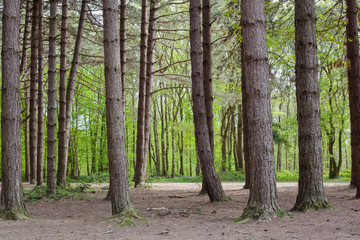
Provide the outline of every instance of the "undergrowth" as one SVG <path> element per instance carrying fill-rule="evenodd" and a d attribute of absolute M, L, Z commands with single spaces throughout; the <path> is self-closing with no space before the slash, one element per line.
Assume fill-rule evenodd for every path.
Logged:
<path fill-rule="evenodd" d="M 58 186 L 57 189 L 56 194 L 48 194 L 47 191 L 47 185 L 37 186 L 30 190 L 26 189 L 23 189 L 23 192 L 25 199 L 26 202 L 32 202 L 42 200 L 52 200 L 73 199 L 86 199 L 90 197 L 84 193 L 88 191 L 94 191 L 90 189 L 89 190 L 90 185 L 82 183 L 74 187 L 67 185 L 66 187 L 62 186 Z"/>
<path fill-rule="evenodd" d="M 158 182 L 180 182 L 178 183 L 187 182 L 202 182 L 202 175 L 196 176 L 181 176 L 177 175 L 173 177 L 168 177 L 152 175 L 147 179 L 147 183 Z M 102 173 L 87 175 L 80 176 L 79 179 L 74 179 L 68 178 L 66 182 L 73 183 L 109 183 L 109 173 L 105 172 L 107 173 Z M 245 181 L 245 173 L 241 170 L 242 171 L 220 172 L 219 171 L 218 175 L 221 181 L 234 182 L 241 182 Z M 282 182 L 294 182 L 298 181 L 299 174 L 299 170 L 284 170 L 276 172 L 277 181 Z M 339 175 L 339 178 L 333 179 L 329 179 L 328 176 L 329 174 L 327 169 L 324 169 L 323 175 L 324 177 L 324 181 L 350 181 L 351 177 L 351 171 L 348 169 L 342 169 Z M 129 178 L 129 182 L 133 183 L 132 176 Z"/>

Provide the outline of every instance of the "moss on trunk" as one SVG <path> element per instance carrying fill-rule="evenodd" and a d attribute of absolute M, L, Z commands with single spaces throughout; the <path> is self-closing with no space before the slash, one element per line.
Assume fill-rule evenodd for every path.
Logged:
<path fill-rule="evenodd" d="M 25 220 L 32 219 L 27 211 L 28 210 L 22 209 L 14 209 L 10 210 L 7 210 L 3 212 L 0 216 L 0 219 L 5 220 L 12 220 L 16 221 L 21 220 Z"/>

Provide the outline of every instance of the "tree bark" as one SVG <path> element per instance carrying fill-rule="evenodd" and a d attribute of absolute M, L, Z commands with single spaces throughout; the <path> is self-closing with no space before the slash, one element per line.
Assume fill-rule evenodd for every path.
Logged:
<path fill-rule="evenodd" d="M 190 0 L 190 46 L 191 62 L 192 84 L 193 113 L 195 129 L 195 135 L 197 151 L 201 166 L 202 171 L 210 201 L 223 201 L 226 197 L 215 169 L 213 155 L 211 150 L 209 134 L 207 123 L 205 101 L 204 96 L 202 56 L 201 45 L 200 12 L 201 7 L 200 0 Z"/>
<path fill-rule="evenodd" d="M 56 22 L 57 10 L 57 0 L 50 0 L 50 22 L 49 45 L 49 52 L 48 59 L 49 57 L 48 80 L 48 94 L 47 123 L 47 178 L 48 194 L 56 194 L 56 30 L 57 26 Z"/>
<path fill-rule="evenodd" d="M 38 18 L 39 0 L 34 0 L 33 3 L 32 21 L 31 38 L 31 55 L 30 78 L 30 121 L 29 125 L 30 131 L 30 137 L 29 141 L 30 145 L 30 183 L 34 184 L 36 180 L 37 166 L 37 135 L 36 137 L 37 119 L 36 113 L 37 109 L 37 101 L 36 103 L 37 95 L 37 72 L 38 50 Z"/>
<path fill-rule="evenodd" d="M 19 39 L 20 21 L 20 0 L 3 0 L 3 7 L 2 30 L 2 49 L 1 53 L 2 71 L 2 89 L 1 93 L 2 97 L 1 106 L 1 149 L 2 147 L 1 158 L 2 184 L 0 205 L 4 212 L 3 218 L 13 220 L 24 219 L 28 214 L 25 207 L 22 191 L 21 170 L 21 109 L 20 86 L 20 61 L 19 57 L 20 53 Z"/>
<path fill-rule="evenodd" d="M 58 137 L 58 163 L 57 182 L 60 186 L 60 184 L 65 184 L 64 178 L 63 173 L 64 175 L 64 170 L 58 171 L 64 166 L 64 162 L 67 157 L 66 150 L 67 152 L 66 145 L 66 86 L 67 58 L 67 28 L 68 22 L 67 24 L 68 12 L 68 0 L 62 0 L 62 8 L 61 29 L 60 52 L 60 68 L 59 91 L 59 109 L 58 120 L 59 124 Z"/>
<path fill-rule="evenodd" d="M 29 122 L 27 118 L 29 113 L 29 101 L 28 96 L 29 98 L 29 94 L 28 87 L 29 89 L 28 81 L 25 81 L 24 87 L 26 89 L 24 94 L 25 100 L 25 119 L 26 119 L 24 123 L 24 133 L 25 161 L 25 181 L 30 181 L 29 170 L 29 131 L 29 126 L 28 124 Z M 28 48 L 29 24 L 31 19 L 30 0 L 26 0 L 26 10 L 24 28 L 22 53 L 20 67 L 20 77 L 23 72 L 24 72 L 27 62 L 28 56 L 27 58 Z"/>
<path fill-rule="evenodd" d="M 238 168 L 244 170 L 243 155 L 243 128 L 242 111 L 242 107 L 241 103 L 238 107 L 238 133 L 237 150 Z"/>
<path fill-rule="evenodd" d="M 242 108 L 243 132 L 244 136 L 243 138 L 244 144 L 243 148 L 244 152 L 244 156 L 245 178 L 245 183 L 243 188 L 245 189 L 249 189 L 251 184 L 250 182 L 251 180 L 251 165 L 250 160 L 249 145 L 249 141 L 248 137 L 249 133 L 248 128 L 247 105 L 248 100 L 246 99 L 245 88 L 246 87 L 245 82 L 245 61 L 241 60 L 241 74 L 242 100 Z M 241 45 L 241 57 L 243 60 L 244 54 L 244 44 L 242 40 Z"/>
<path fill-rule="evenodd" d="M 245 108 L 247 120 L 248 133 L 247 140 L 250 143 L 248 147 L 251 165 L 250 170 L 250 195 L 248 203 L 241 217 L 245 218 L 268 219 L 277 215 L 279 211 L 275 172 L 275 166 L 273 145 L 272 122 L 270 99 L 269 72 L 268 57 L 266 41 L 265 10 L 265 0 L 242 0 L 241 5 L 242 16 L 241 18 L 243 41 L 242 57 L 244 85 L 242 92 L 246 99 Z"/>
<path fill-rule="evenodd" d="M 154 53 L 156 33 L 156 15 L 158 8 L 158 0 L 150 0 L 150 8 L 149 21 L 148 32 L 147 47 L 146 59 L 147 57 L 146 66 L 145 91 L 144 116 L 144 139 L 143 158 L 137 159 L 136 166 L 134 179 L 135 183 L 135 186 L 140 185 L 144 185 L 146 178 L 146 170 L 147 164 L 150 134 L 151 112 L 152 98 L 152 94 L 154 73 Z"/>
<path fill-rule="evenodd" d="M 110 196 L 113 215 L 122 214 L 129 211 L 134 212 L 135 209 L 130 200 L 128 185 L 128 177 L 126 151 L 125 138 L 124 134 L 125 130 L 123 113 L 121 75 L 120 66 L 120 52 L 118 18 L 118 7 L 117 0 L 103 0 L 104 26 L 104 36 L 105 76 L 106 98 L 106 116 L 107 130 L 108 150 L 110 181 Z"/>
<path fill-rule="evenodd" d="M 79 23 L 73 58 L 69 76 L 66 93 L 66 109 L 65 132 L 64 139 L 62 139 L 63 143 L 61 143 L 63 153 L 59 156 L 58 163 L 58 167 L 57 180 L 58 184 L 65 185 L 66 183 L 67 163 L 69 142 L 72 107 L 75 88 L 76 79 L 77 71 L 79 64 L 79 60 L 82 44 L 84 27 L 85 21 L 85 17 L 87 4 L 87 0 L 82 0 L 81 12 L 80 13 Z"/>
<path fill-rule="evenodd" d="M 348 21 L 346 28 L 347 42 L 347 57 L 349 64 L 348 69 L 348 80 L 349 96 L 350 112 L 351 134 L 351 157 L 352 161 L 351 180 L 351 185 L 355 186 L 357 190 L 355 198 L 360 198 L 360 107 L 360 70 L 358 30 L 357 21 L 357 4 L 355 0 L 346 0 L 347 10 L 346 14 Z"/>
<path fill-rule="evenodd" d="M 121 0 L 120 3 L 120 54 L 121 74 L 122 89 L 123 103 L 123 108 L 125 111 L 125 105 L 126 101 L 125 94 L 125 90 L 126 70 L 126 9 L 127 3 L 126 5 L 126 0 Z M 124 115 L 125 117 L 125 112 Z"/>
<path fill-rule="evenodd" d="M 317 54 L 315 0 L 295 0 L 295 44 L 296 66 L 296 89 L 297 107 L 298 129 L 299 163 L 299 179 L 297 200 L 293 209 L 303 211 L 330 207 L 325 197 L 323 186 L 322 159 L 321 140 L 319 95 Z"/>
<path fill-rule="evenodd" d="M 37 132 L 38 130 L 37 141 L 37 185 L 39 186 L 43 184 L 43 150 L 44 130 L 43 97 L 43 69 L 44 71 L 43 62 L 43 46 L 42 42 L 43 34 L 42 35 L 43 29 L 43 0 L 39 0 L 38 19 L 38 76 L 38 125 Z"/>
<path fill-rule="evenodd" d="M 139 84 L 138 109 L 137 118 L 137 130 L 136 153 L 136 157 L 135 174 L 134 178 L 135 182 L 135 186 L 141 185 L 145 180 L 145 176 L 142 175 L 145 165 L 145 174 L 146 172 L 146 162 L 144 154 L 145 154 L 145 105 L 146 83 L 146 74 L 147 60 L 146 56 L 147 50 L 147 33 L 146 29 L 147 25 L 147 0 L 142 0 L 141 26 L 140 47 L 140 61 Z"/>

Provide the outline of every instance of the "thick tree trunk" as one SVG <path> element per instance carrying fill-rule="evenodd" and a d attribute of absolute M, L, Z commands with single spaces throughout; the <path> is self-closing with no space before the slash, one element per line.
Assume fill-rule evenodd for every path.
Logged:
<path fill-rule="evenodd" d="M 360 107 L 360 70 L 358 30 L 357 21 L 357 4 L 355 0 L 346 0 L 347 8 L 347 17 L 348 21 L 346 29 L 347 37 L 347 58 L 349 63 L 348 72 L 348 82 L 349 94 L 350 112 L 351 134 L 351 148 L 352 170 L 351 185 L 355 186 L 357 190 L 356 198 L 360 198 Z"/>
<path fill-rule="evenodd" d="M 85 21 L 85 17 L 87 4 L 87 0 L 82 0 L 82 4 L 81 9 L 78 30 L 75 45 L 73 58 L 69 76 L 66 93 L 66 106 L 65 135 L 65 139 L 61 139 L 65 142 L 60 144 L 63 146 L 61 157 L 61 159 L 59 155 L 58 163 L 58 167 L 57 180 L 58 184 L 65 185 L 66 183 L 67 163 L 69 142 L 71 118 L 73 101 L 76 80 L 77 70 L 79 65 L 79 61 L 80 53 L 82 45 L 83 35 Z"/>
<path fill-rule="evenodd" d="M 315 0 L 295 0 L 295 43 L 296 65 L 296 87 L 297 107 L 298 129 L 299 163 L 299 182 L 297 199 L 293 209 L 303 211 L 313 209 L 318 209 L 330 207 L 325 197 L 323 186 L 323 175 L 321 141 L 319 95 L 317 54 Z"/>
<path fill-rule="evenodd" d="M 272 123 L 270 100 L 269 71 L 266 41 L 265 14 L 264 0 L 242 0 L 241 5 L 242 16 L 241 20 L 243 37 L 242 59 L 244 79 L 244 86 L 242 92 L 246 99 L 245 108 L 247 120 L 248 132 L 247 140 L 250 144 L 248 146 L 251 165 L 250 170 L 251 174 L 250 187 L 250 195 L 248 203 L 243 213 L 241 218 L 254 218 L 267 219 L 276 216 L 279 210 L 276 184 L 274 154 L 273 146 Z"/>
<path fill-rule="evenodd" d="M 31 38 L 31 55 L 30 78 L 30 121 L 29 125 L 30 131 L 30 137 L 29 141 L 30 145 L 30 183 L 34 184 L 36 180 L 37 166 L 37 138 L 36 134 L 37 122 L 37 118 L 36 114 L 37 108 L 37 77 L 38 45 L 38 18 L 39 0 L 34 0 L 33 3 L 32 21 Z"/>
<path fill-rule="evenodd" d="M 42 35 L 43 29 L 43 0 L 39 0 L 38 19 L 38 130 L 37 128 L 38 133 L 37 138 L 37 185 L 39 186 L 43 184 L 43 150 L 44 130 L 43 97 L 43 69 L 44 71 L 43 62 L 43 46 L 42 42 L 43 34 Z"/>
<path fill-rule="evenodd" d="M 137 215 L 137 211 L 134 207 L 130 200 L 128 184 L 128 177 L 126 151 L 124 131 L 125 133 L 122 98 L 122 91 L 120 65 L 120 52 L 118 18 L 118 7 L 117 0 L 103 0 L 104 22 L 104 39 L 105 73 L 106 101 L 106 117 L 107 129 L 108 151 L 110 178 L 110 196 L 112 208 L 112 214 L 114 215 L 127 213 L 130 217 L 129 211 Z"/>
<path fill-rule="evenodd" d="M 62 0 L 61 36 L 60 45 L 60 68 L 59 91 L 59 107 L 58 120 L 59 124 L 58 137 L 58 161 L 57 184 L 65 184 L 64 179 L 64 175 L 63 177 L 64 170 L 59 171 L 64 164 L 65 159 L 67 158 L 66 138 L 66 83 L 67 61 L 67 32 L 68 4 L 68 0 Z M 60 164 L 61 160 L 63 162 Z"/>
<path fill-rule="evenodd" d="M 57 0 L 50 0 L 50 22 L 49 45 L 49 52 L 48 59 L 49 57 L 48 80 L 48 94 L 47 123 L 47 178 L 48 194 L 56 194 L 56 32 Z"/>
<path fill-rule="evenodd" d="M 211 149 L 209 134 L 207 123 L 205 101 L 204 96 L 202 56 L 201 46 L 200 11 L 201 7 L 200 4 L 200 0 L 190 0 L 190 45 L 192 80 L 192 89 L 193 111 L 195 130 L 195 135 L 197 151 L 201 166 L 202 171 L 210 201 L 223 201 L 226 197 L 215 169 L 213 155 Z"/>
<path fill-rule="evenodd" d="M 20 50 L 19 41 L 20 19 L 20 0 L 3 0 L 3 7 L 2 32 L 2 50 L 1 55 L 2 69 L 2 89 L 1 93 L 2 97 L 1 106 L 1 149 L 2 147 L 1 158 L 2 183 L 0 209 L 5 211 L 3 217 L 12 220 L 24 219 L 28 214 L 23 200 L 21 174 L 21 123 L 20 74 L 20 63 L 19 58 Z"/>

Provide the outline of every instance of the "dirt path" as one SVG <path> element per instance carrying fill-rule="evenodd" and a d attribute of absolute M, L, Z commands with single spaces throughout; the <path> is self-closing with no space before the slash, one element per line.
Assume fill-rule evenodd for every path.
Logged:
<path fill-rule="evenodd" d="M 210 203 L 206 195 L 197 195 L 201 185 L 197 183 L 153 183 L 152 187 L 140 190 L 132 189 L 131 194 L 134 203 L 149 221 L 140 221 L 137 226 L 129 226 L 121 227 L 102 221 L 111 215 L 110 202 L 103 201 L 106 191 L 98 193 L 90 193 L 90 198 L 86 200 L 66 200 L 54 202 L 43 202 L 27 203 L 27 208 L 35 220 L 19 222 L 0 221 L 0 239 L 125 239 L 238 239 L 324 239 L 328 240 L 337 239 L 360 239 L 360 200 L 354 200 L 355 190 L 346 190 L 347 183 L 325 183 L 326 194 L 330 202 L 335 206 L 337 210 L 326 210 L 303 213 L 296 212 L 281 218 L 274 219 L 270 222 L 243 224 L 234 222 L 241 214 L 246 205 L 248 198 L 248 190 L 242 190 L 243 183 L 223 183 L 225 191 L 234 200 L 223 203 Z M 296 201 L 297 183 L 279 183 L 278 187 L 280 208 L 287 213 Z M 92 184 L 93 188 L 102 189 L 106 184 Z"/>

